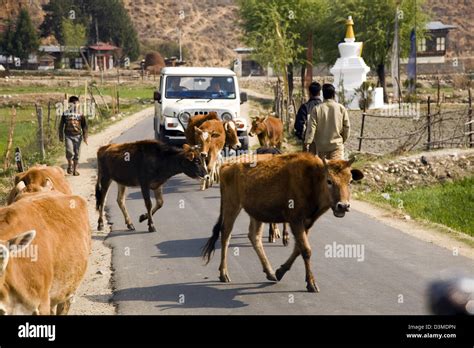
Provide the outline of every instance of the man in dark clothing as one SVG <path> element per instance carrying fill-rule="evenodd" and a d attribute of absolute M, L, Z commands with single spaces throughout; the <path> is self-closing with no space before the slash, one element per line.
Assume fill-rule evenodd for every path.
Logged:
<path fill-rule="evenodd" d="M 76 176 L 80 175 L 77 169 L 79 160 L 80 148 L 82 140 L 88 145 L 87 139 L 88 133 L 87 121 L 85 116 L 79 112 L 79 98 L 75 96 L 71 96 L 69 99 L 70 108 L 62 114 L 59 129 L 59 138 L 61 142 L 65 140 L 66 156 L 68 163 L 67 173 Z"/>
<path fill-rule="evenodd" d="M 310 98 L 307 102 L 301 105 L 296 116 L 295 125 L 294 123 L 295 134 L 300 140 L 304 140 L 305 136 L 306 125 L 312 110 L 316 106 L 323 102 L 320 97 L 321 88 L 320 84 L 316 82 L 312 82 L 309 86 L 309 90 Z"/>

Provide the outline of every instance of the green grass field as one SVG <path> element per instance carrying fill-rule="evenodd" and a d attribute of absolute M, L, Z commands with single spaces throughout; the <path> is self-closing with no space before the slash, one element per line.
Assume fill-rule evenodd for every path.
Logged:
<path fill-rule="evenodd" d="M 380 193 L 371 193 L 364 196 L 369 200 L 383 205 L 388 203 L 395 208 L 403 207 L 402 209 L 408 214 L 413 217 L 444 225 L 474 237 L 474 175 L 462 180 L 438 185 L 420 188 L 398 193 L 390 192 L 391 199 L 387 201 Z"/>
<path fill-rule="evenodd" d="M 2 87 L 1 95 L 22 94 L 39 93 L 43 94 L 54 93 L 62 93 L 70 95 L 84 95 L 84 87 L 79 87 L 75 88 L 71 87 L 48 87 L 26 86 L 13 86 L 9 87 Z M 131 99 L 142 99 L 149 100 L 153 98 L 153 93 L 156 88 L 155 86 L 130 86 L 122 85 L 117 88 L 120 98 Z M 107 95 L 112 96 L 114 93 L 114 88 L 110 86 L 103 87 L 99 86 L 99 89 L 103 95 Z M 95 88 L 93 90 L 94 94 L 98 94 Z"/>

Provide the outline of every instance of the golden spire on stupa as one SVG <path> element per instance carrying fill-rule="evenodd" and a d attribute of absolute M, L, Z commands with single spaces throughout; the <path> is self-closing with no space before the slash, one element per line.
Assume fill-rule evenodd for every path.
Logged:
<path fill-rule="evenodd" d="M 355 40 L 355 36 L 353 28 L 354 23 L 352 17 L 353 16 L 348 16 L 348 18 L 346 21 L 346 29 L 345 42 L 354 42 Z"/>

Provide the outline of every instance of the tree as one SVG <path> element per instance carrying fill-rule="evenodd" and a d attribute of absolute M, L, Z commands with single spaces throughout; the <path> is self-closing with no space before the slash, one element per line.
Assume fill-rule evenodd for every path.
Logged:
<path fill-rule="evenodd" d="M 264 2 L 256 0 L 242 0 L 239 1 L 242 24 L 245 34 L 245 40 L 247 44 L 255 49 L 253 56 L 263 66 L 271 65 L 279 75 L 283 78 L 286 98 L 291 94 L 288 83 L 288 66 L 292 66 L 296 61 L 303 48 L 298 42 L 299 34 L 291 30 L 294 18 L 293 1 L 286 0 L 282 1 L 272 0 Z"/>
<path fill-rule="evenodd" d="M 278 0 L 262 1 L 242 0 L 239 1 L 242 24 L 245 34 L 246 43 L 256 50 L 254 56 L 262 65 L 270 64 L 276 68 L 277 72 L 283 75 L 287 89 L 288 95 L 292 96 L 293 78 L 293 67 L 302 66 L 302 77 L 308 69 L 307 80 L 311 79 L 315 38 L 323 31 L 322 24 L 324 19 L 328 12 L 329 0 Z"/>
<path fill-rule="evenodd" d="M 88 43 L 95 43 L 97 40 L 110 42 L 122 48 L 124 54 L 129 56 L 133 60 L 137 59 L 139 55 L 139 47 L 138 36 L 130 17 L 121 0 L 52 0 L 47 4 L 42 7 L 47 13 L 41 26 L 43 36 L 54 34 L 61 44 L 65 44 L 63 28 L 63 19 L 70 19 L 82 25 L 86 28 L 87 39 Z M 73 15 L 74 19 L 70 17 Z"/>
<path fill-rule="evenodd" d="M 85 45 L 87 42 L 87 34 L 85 26 L 80 23 L 75 23 L 69 19 L 63 19 L 62 26 L 63 44 L 66 46 L 78 48 Z"/>
<path fill-rule="evenodd" d="M 14 23 L 11 19 L 7 23 L 5 32 L 4 32 L 2 37 L 0 41 L 0 49 L 3 54 L 7 57 L 7 69 L 9 64 L 8 61 L 8 57 L 11 57 L 14 53 L 14 36 L 15 30 Z"/>
<path fill-rule="evenodd" d="M 38 35 L 29 15 L 28 11 L 25 9 L 21 9 L 18 16 L 16 24 L 16 28 L 13 37 L 13 55 L 19 58 L 23 61 L 26 61 L 31 53 L 35 51 L 39 48 L 39 39 Z"/>
<path fill-rule="evenodd" d="M 63 28 L 63 21 L 66 19 L 71 19 L 75 21 L 80 21 L 84 24 L 85 19 L 79 7 L 75 5 L 75 0 L 51 0 L 42 7 L 46 14 L 42 23 L 40 26 L 41 36 L 46 37 L 51 35 L 55 36 L 59 43 L 64 45 Z"/>
<path fill-rule="evenodd" d="M 400 28 L 400 51 L 401 57 L 406 57 L 409 51 L 410 43 L 410 33 L 416 23 L 417 37 L 423 37 L 425 25 L 428 19 L 428 15 L 423 9 L 424 0 L 340 0 L 330 2 L 328 14 L 324 21 L 325 34 L 321 36 L 318 43 L 320 55 L 325 63 L 333 65 L 338 56 L 337 42 L 342 42 L 345 35 L 345 21 L 350 14 L 355 22 L 354 28 L 357 41 L 362 41 L 364 44 L 362 54 L 365 61 L 378 74 L 378 85 L 385 88 L 385 73 L 394 37 L 394 25 L 397 8 L 397 3 L 400 3 L 401 17 L 399 22 Z"/>

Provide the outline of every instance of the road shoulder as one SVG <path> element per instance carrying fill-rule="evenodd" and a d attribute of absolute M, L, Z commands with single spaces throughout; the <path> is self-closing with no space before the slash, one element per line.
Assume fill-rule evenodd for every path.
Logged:
<path fill-rule="evenodd" d="M 85 198 L 88 203 L 89 217 L 92 234 L 92 249 L 87 272 L 83 281 L 76 294 L 76 298 L 69 314 L 74 315 L 111 315 L 116 314 L 116 309 L 112 302 L 113 290 L 112 278 L 113 274 L 112 261 L 112 250 L 104 242 L 109 232 L 109 227 L 107 223 L 105 231 L 100 232 L 96 230 L 98 214 L 95 208 L 95 185 L 97 176 L 96 167 L 96 154 L 99 147 L 107 144 L 112 140 L 138 123 L 153 114 L 155 108 L 151 107 L 138 112 L 111 125 L 106 129 L 89 137 L 89 145 L 82 144 L 81 155 L 79 167 L 80 177 L 67 176 L 74 193 Z M 66 167 L 65 159 L 61 158 L 59 165 Z"/>
<path fill-rule="evenodd" d="M 378 207 L 366 202 L 358 200 L 351 200 L 351 207 L 358 211 L 367 215 L 385 224 L 411 236 L 453 251 L 454 252 L 474 260 L 474 249 L 461 240 L 474 240 L 471 237 L 449 229 L 445 227 L 438 229 L 426 226 L 420 222 L 413 220 L 403 220 L 396 216 L 392 211 Z"/>

